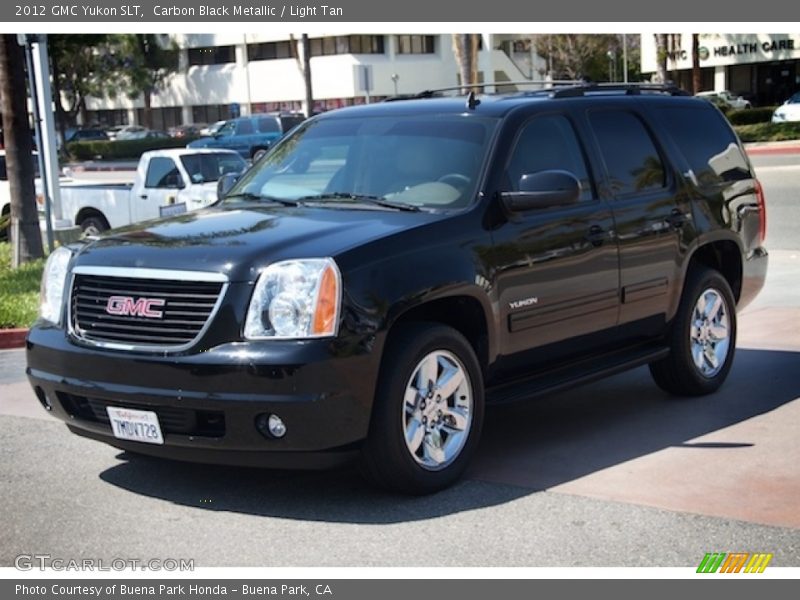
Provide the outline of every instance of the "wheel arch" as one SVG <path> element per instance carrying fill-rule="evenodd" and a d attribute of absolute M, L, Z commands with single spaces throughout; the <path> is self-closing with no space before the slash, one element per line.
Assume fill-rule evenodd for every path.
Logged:
<path fill-rule="evenodd" d="M 408 308 L 394 317 L 389 325 L 387 333 L 387 344 L 391 339 L 393 334 L 402 329 L 403 325 L 412 322 L 428 322 L 446 325 L 461 333 L 471 345 L 485 374 L 495 352 L 495 337 L 490 322 L 490 315 L 482 301 L 473 295 L 465 293 L 457 294 L 433 298 Z"/>
<path fill-rule="evenodd" d="M 740 247 L 735 241 L 728 239 L 720 239 L 705 243 L 697 247 L 690 255 L 684 282 L 688 274 L 695 266 L 700 265 L 713 269 L 721 273 L 730 286 L 737 304 L 741 296 L 742 289 L 743 267 L 742 251 Z"/>

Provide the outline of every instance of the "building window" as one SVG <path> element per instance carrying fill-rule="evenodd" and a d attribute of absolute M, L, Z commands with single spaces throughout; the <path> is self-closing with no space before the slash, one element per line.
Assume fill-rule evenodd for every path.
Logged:
<path fill-rule="evenodd" d="M 171 127 L 174 127 L 182 124 L 182 112 L 180 107 L 166 107 L 162 108 L 150 108 L 151 129 L 165 131 Z M 145 122 L 143 108 L 137 108 L 137 122 L 141 124 Z"/>
<path fill-rule="evenodd" d="M 431 54 L 435 53 L 435 36 L 429 35 L 401 35 L 396 36 L 397 42 L 397 54 Z"/>
<path fill-rule="evenodd" d="M 311 56 L 317 56 L 343 54 L 384 54 L 384 37 L 377 35 L 352 35 L 348 36 L 341 36 L 321 38 L 315 38 L 310 40 L 311 52 Z"/>
<path fill-rule="evenodd" d="M 270 42 L 255 44 L 251 44 L 247 46 L 248 56 L 249 61 L 281 59 L 292 58 L 293 52 L 289 41 L 281 41 L 279 42 Z"/>
<path fill-rule="evenodd" d="M 212 124 L 218 121 L 229 119 L 231 117 L 230 110 L 230 106 L 226 104 L 219 104 L 217 105 L 201 105 L 192 107 L 192 119 L 193 123 L 203 123 Z"/>
<path fill-rule="evenodd" d="M 235 63 L 235 46 L 215 46 L 196 48 L 192 48 L 188 50 L 188 60 L 190 66 L 209 65 L 215 65 L 231 63 Z"/>

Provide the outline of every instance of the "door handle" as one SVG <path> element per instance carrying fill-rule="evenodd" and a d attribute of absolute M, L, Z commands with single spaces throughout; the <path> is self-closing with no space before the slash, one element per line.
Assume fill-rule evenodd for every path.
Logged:
<path fill-rule="evenodd" d="M 146 194 L 141 194 L 140 197 L 142 199 L 147 199 L 148 197 L 148 195 Z"/>
<path fill-rule="evenodd" d="M 690 218 L 689 214 L 683 212 L 678 208 L 672 210 L 670 214 L 666 219 L 667 223 L 674 229 L 681 229 Z"/>
<path fill-rule="evenodd" d="M 589 229 L 585 237 L 593 246 L 598 247 L 602 245 L 607 237 L 607 233 L 601 226 L 597 225 L 592 225 Z"/>

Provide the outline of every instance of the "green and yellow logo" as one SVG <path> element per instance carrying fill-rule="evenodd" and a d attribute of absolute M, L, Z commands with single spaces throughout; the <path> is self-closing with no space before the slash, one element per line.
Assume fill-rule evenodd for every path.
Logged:
<path fill-rule="evenodd" d="M 770 553 L 706 553 L 699 565 L 696 572 L 699 573 L 737 573 L 741 572 L 748 573 L 763 573 L 769 563 L 774 555 Z"/>

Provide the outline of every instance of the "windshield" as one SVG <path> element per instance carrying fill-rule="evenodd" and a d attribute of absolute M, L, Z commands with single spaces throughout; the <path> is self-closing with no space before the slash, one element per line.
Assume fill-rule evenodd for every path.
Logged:
<path fill-rule="evenodd" d="M 367 200 L 385 201 L 381 206 L 402 205 L 420 208 L 460 208 L 468 205 L 474 197 L 478 179 L 496 121 L 470 116 L 434 116 L 355 117 L 329 118 L 307 121 L 271 150 L 268 155 L 253 167 L 231 191 L 227 203 L 262 197 L 266 200 L 314 202 L 334 204 L 363 202 Z"/>
<path fill-rule="evenodd" d="M 245 169 L 247 165 L 243 158 L 237 154 L 233 153 L 202 153 L 198 154 L 182 155 L 180 159 L 189 177 L 194 184 L 202 183 L 215 182 L 223 175 L 229 173 L 239 173 Z"/>

